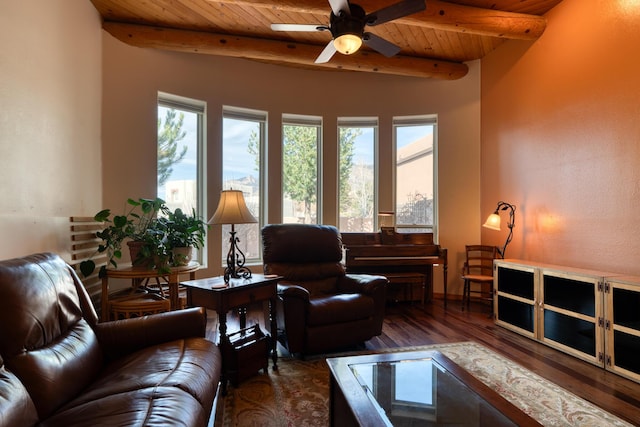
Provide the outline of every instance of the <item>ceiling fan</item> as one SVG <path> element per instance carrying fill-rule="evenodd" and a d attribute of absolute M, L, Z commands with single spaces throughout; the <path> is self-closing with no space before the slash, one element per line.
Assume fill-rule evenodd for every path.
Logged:
<path fill-rule="evenodd" d="M 349 55 L 354 53 L 364 44 L 387 57 L 393 56 L 400 51 L 400 47 L 374 34 L 364 31 L 365 26 L 373 26 L 382 24 L 426 9 L 425 0 L 403 0 L 374 12 L 367 14 L 361 6 L 351 3 L 347 0 L 328 0 L 332 11 L 329 25 L 317 24 L 272 24 L 271 29 L 275 31 L 331 31 L 332 39 L 317 58 L 314 63 L 327 63 L 336 52 Z"/>

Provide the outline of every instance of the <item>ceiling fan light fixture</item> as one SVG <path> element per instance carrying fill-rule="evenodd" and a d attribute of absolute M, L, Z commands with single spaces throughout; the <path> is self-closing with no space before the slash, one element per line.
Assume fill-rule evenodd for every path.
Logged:
<path fill-rule="evenodd" d="M 354 53 L 361 47 L 362 43 L 362 39 L 358 35 L 352 34 L 343 34 L 333 39 L 333 44 L 337 51 L 345 55 L 349 55 Z"/>

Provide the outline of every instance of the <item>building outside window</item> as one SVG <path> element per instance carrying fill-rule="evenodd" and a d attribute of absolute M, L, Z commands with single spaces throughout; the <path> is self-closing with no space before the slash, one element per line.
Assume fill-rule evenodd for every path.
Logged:
<path fill-rule="evenodd" d="M 437 125 L 435 116 L 415 116 L 411 117 L 397 117 L 393 119 L 395 150 L 395 217 L 396 227 L 399 232 L 432 232 L 436 235 L 437 191 L 436 175 L 437 131 Z"/>
<path fill-rule="evenodd" d="M 376 118 L 339 118 L 338 123 L 339 149 L 339 229 L 343 232 L 373 232 L 376 227 L 377 213 L 377 136 L 378 130 Z"/>
<path fill-rule="evenodd" d="M 232 107 L 223 107 L 222 161 L 222 180 L 223 190 L 232 189 L 242 191 L 248 208 L 259 222 L 254 224 L 239 224 L 235 226 L 240 248 L 245 255 L 247 264 L 259 262 L 261 245 L 260 230 L 264 220 L 263 210 L 264 204 L 263 176 L 264 172 L 264 156 L 266 144 L 266 134 L 267 112 Z M 229 233 L 231 229 L 231 225 L 222 225 L 222 243 L 223 265 L 226 265 L 226 257 L 229 247 Z"/>
<path fill-rule="evenodd" d="M 283 118 L 282 131 L 283 213 L 283 223 L 294 223 L 317 224 L 320 217 L 320 205 L 319 201 L 321 160 L 322 121 L 320 117 L 303 116 L 286 114 Z"/>
<path fill-rule="evenodd" d="M 167 206 L 173 211 L 178 208 L 189 214 L 194 210 L 199 218 L 205 219 L 204 200 L 204 161 L 203 157 L 205 118 L 206 104 L 202 101 L 194 100 L 165 93 L 158 93 L 157 118 L 157 196 L 165 201 Z M 205 262 L 204 250 L 194 252 L 194 257 L 201 265 Z"/>

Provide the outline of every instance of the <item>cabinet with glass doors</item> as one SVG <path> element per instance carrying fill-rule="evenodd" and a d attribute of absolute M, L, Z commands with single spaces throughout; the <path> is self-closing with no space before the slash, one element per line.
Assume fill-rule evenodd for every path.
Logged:
<path fill-rule="evenodd" d="M 640 382 L 640 360 L 637 356 L 640 352 L 640 276 L 623 276 L 615 273 L 572 268 L 519 260 L 495 260 L 494 265 L 494 312 L 496 324 L 621 375 Z"/>

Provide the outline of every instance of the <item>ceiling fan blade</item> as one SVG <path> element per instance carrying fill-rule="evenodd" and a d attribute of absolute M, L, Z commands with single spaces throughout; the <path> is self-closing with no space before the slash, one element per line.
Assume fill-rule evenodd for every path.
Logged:
<path fill-rule="evenodd" d="M 368 32 L 363 34 L 363 42 L 369 47 L 375 50 L 383 55 L 387 57 L 391 57 L 395 55 L 400 52 L 401 48 L 398 46 L 374 34 Z"/>
<path fill-rule="evenodd" d="M 365 21 L 367 25 L 373 26 L 388 22 L 426 9 L 425 0 L 403 0 L 394 4 L 371 13 L 366 16 Z"/>
<path fill-rule="evenodd" d="M 332 39 L 326 46 L 319 56 L 317 58 L 314 63 L 325 63 L 329 61 L 333 56 L 336 52 L 336 49 L 333 43 Z"/>
<path fill-rule="evenodd" d="M 350 8 L 348 0 L 328 0 L 334 15 L 338 17 L 340 16 L 340 12 L 343 12 L 348 15 L 350 14 Z"/>
<path fill-rule="evenodd" d="M 284 31 L 295 32 L 310 31 L 308 32 L 315 31 L 324 31 L 329 30 L 328 26 L 320 24 L 271 24 L 271 29 L 274 31 Z"/>

